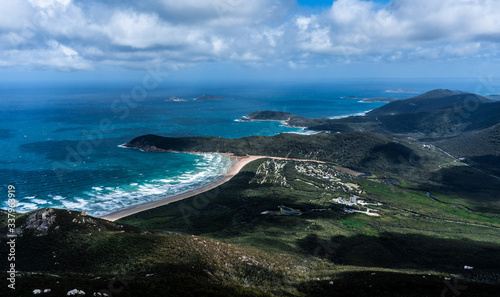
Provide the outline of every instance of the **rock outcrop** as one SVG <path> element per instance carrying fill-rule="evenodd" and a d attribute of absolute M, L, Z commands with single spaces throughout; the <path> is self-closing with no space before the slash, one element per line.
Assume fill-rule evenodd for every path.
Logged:
<path fill-rule="evenodd" d="M 56 217 L 53 209 L 50 209 L 41 209 L 37 211 L 30 214 L 26 220 L 25 225 L 25 230 L 33 230 L 37 236 L 47 235 L 49 228 L 54 224 Z"/>

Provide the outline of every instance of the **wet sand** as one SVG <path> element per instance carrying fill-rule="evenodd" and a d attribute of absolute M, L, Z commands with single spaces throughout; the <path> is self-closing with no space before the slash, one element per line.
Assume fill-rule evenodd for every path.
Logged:
<path fill-rule="evenodd" d="M 237 157 L 231 156 L 232 161 L 232 165 L 226 174 L 222 176 L 218 179 L 206 185 L 184 192 L 175 195 L 169 196 L 159 200 L 142 203 L 109 213 L 101 217 L 101 218 L 112 221 L 144 211 L 188 198 L 205 192 L 213 189 L 227 182 L 233 177 L 247 164 L 255 160 L 268 157 L 264 156 L 257 156 Z"/>
<path fill-rule="evenodd" d="M 264 158 L 275 159 L 280 160 L 301 161 L 313 162 L 325 164 L 332 164 L 328 162 L 312 160 L 278 157 L 262 156 L 254 156 L 236 157 L 230 154 L 223 154 L 230 157 L 232 161 L 232 165 L 226 174 L 214 181 L 203 186 L 184 192 L 175 195 L 169 196 L 159 200 L 147 202 L 135 205 L 101 216 L 101 218 L 112 221 L 144 211 L 155 208 L 188 198 L 193 196 L 198 195 L 213 189 L 225 183 L 241 171 L 244 166 L 253 161 Z M 337 170 L 356 176 L 364 174 L 344 167 L 333 165 Z"/>

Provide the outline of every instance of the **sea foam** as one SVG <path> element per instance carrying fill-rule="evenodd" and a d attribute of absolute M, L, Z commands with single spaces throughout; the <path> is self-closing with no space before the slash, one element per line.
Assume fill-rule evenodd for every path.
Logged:
<path fill-rule="evenodd" d="M 167 178 L 163 177 L 152 178 L 138 177 L 137 182 L 118 185 L 113 187 L 106 185 L 95 186 L 84 192 L 85 196 L 84 198 L 67 199 L 61 202 L 64 208 L 79 210 L 84 210 L 89 214 L 98 216 L 141 203 L 158 200 L 166 197 L 182 193 L 202 186 L 215 180 L 227 172 L 231 165 L 231 161 L 229 157 L 218 154 L 199 154 L 199 158 L 195 162 L 195 168 L 183 172 L 177 176 Z"/>
<path fill-rule="evenodd" d="M 366 115 L 370 110 L 367 111 L 358 113 L 351 114 L 347 114 L 335 116 L 327 117 L 330 119 L 338 119 L 345 118 L 353 116 L 366 116 Z"/>

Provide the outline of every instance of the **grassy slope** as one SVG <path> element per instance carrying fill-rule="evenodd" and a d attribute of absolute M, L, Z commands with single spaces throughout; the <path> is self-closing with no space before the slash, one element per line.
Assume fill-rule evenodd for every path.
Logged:
<path fill-rule="evenodd" d="M 19 276 L 17 296 L 31 296 L 34 288 L 51 288 L 53 292 L 44 296 L 59 296 L 74 288 L 83 289 L 88 295 L 108 287 L 115 277 L 127 278 L 127 284 L 120 296 L 136 296 L 143 293 L 152 296 L 234 296 L 322 296 L 334 292 L 338 296 L 402 296 L 434 296 L 446 287 L 443 277 L 449 275 L 468 287 L 463 296 L 491 296 L 499 287 L 484 282 L 499 282 L 500 229 L 448 222 L 455 221 L 500 227 L 499 216 L 473 213 L 451 206 L 434 202 L 425 197 L 424 193 L 387 185 L 381 181 L 361 179 L 336 171 L 330 166 L 304 162 L 258 160 L 248 165 L 231 181 L 205 194 L 132 216 L 115 223 L 84 217 L 75 212 L 56 209 L 56 223 L 46 236 L 31 236 L 28 231 L 18 242 L 18 271 L 38 271 L 40 274 Z M 332 203 L 331 198 L 340 196 L 346 198 L 355 193 L 368 200 L 383 202 L 384 206 L 377 206 L 383 216 L 379 218 L 358 214 L 343 214 L 341 206 Z M 305 211 L 300 217 L 261 215 L 262 210 L 276 211 L 281 204 Z M 465 273 L 463 265 L 475 266 L 475 271 Z M 18 218 L 17 225 L 22 227 L 26 214 Z M 439 195 L 440 200 L 451 199 L 445 195 Z M 418 288 L 408 292 L 409 287 Z"/>
<path fill-rule="evenodd" d="M 114 278 L 118 277 L 127 280 L 128 285 L 124 293 L 118 296 L 212 296 L 270 296 L 273 289 L 280 294 L 298 294 L 291 284 L 289 275 L 295 275 L 294 268 L 299 266 L 292 257 L 272 254 L 251 247 L 240 247 L 203 237 L 152 233 L 133 227 L 108 222 L 64 210 L 55 210 L 56 222 L 51 226 L 47 235 L 38 236 L 25 230 L 23 237 L 18 237 L 16 247 L 16 269 L 24 273 L 17 278 L 17 289 L 11 296 L 32 296 L 34 289 L 50 288 L 52 292 L 43 296 L 64 296 L 69 291 L 75 288 L 85 291 L 87 296 L 107 288 Z M 27 214 L 19 216 L 16 224 L 24 230 L 24 224 Z M 7 254 L 6 245 L 3 241 L 0 249 L 2 256 Z M 0 259 L 1 267 L 6 267 L 6 256 Z M 37 272 L 34 276 L 25 272 Z M 4 278 L 0 283 L 6 287 Z"/>
<path fill-rule="evenodd" d="M 434 90 L 421 95 L 387 104 L 370 112 L 366 116 L 337 119 L 311 119 L 287 114 L 289 125 L 306 127 L 310 130 L 336 132 L 350 132 L 357 131 L 377 133 L 401 139 L 411 138 L 420 140 L 425 143 L 432 143 L 459 157 L 464 157 L 469 164 L 482 169 L 492 174 L 499 175 L 499 160 L 500 145 L 498 133 L 500 120 L 500 103 L 478 95 L 458 91 L 442 90 Z M 271 119 L 284 118 L 280 113 L 272 112 L 256 112 L 259 118 Z"/>
<path fill-rule="evenodd" d="M 127 278 L 125 289 L 115 296 L 196 296 L 306 296 L 436 296 L 448 287 L 442 277 L 449 275 L 468 288 L 460 296 L 492 296 L 499 291 L 500 223 L 498 201 L 499 181 L 449 159 L 433 149 L 423 149 L 418 143 L 392 140 L 379 134 L 359 133 L 306 136 L 288 134 L 271 137 L 251 137 L 234 140 L 218 138 L 185 138 L 169 139 L 146 136 L 135 140 L 140 145 L 150 145 L 173 150 L 234 152 L 239 155 L 250 154 L 319 159 L 377 174 L 382 180 L 359 179 L 336 171 L 326 165 L 308 164 L 312 171 L 298 171 L 303 162 L 259 160 L 249 165 L 231 181 L 205 194 L 122 219 L 122 225 L 87 218 L 85 224 L 77 213 L 56 209 L 58 230 L 52 229 L 46 237 L 26 234 L 17 241 L 17 270 L 32 272 L 18 277 L 18 289 L 13 296 L 32 296 L 32 289 L 52 288 L 52 292 L 43 296 L 60 296 L 74 288 L 84 289 L 88 295 L 105 288 L 117 277 Z M 498 120 L 495 112 L 481 105 L 466 117 L 457 116 L 461 106 L 459 101 L 453 108 L 412 115 L 380 117 L 382 124 L 372 117 L 354 117 L 340 120 L 293 118 L 299 126 L 314 123 L 332 131 L 373 131 L 387 134 L 423 132 L 432 137 L 481 129 Z M 347 198 L 354 194 L 384 204 L 378 208 L 383 217 L 342 213 L 343 206 L 332 203 L 334 196 Z M 439 142 L 447 149 L 457 141 L 468 144 L 459 148 L 473 152 L 477 146 L 487 149 L 496 133 L 471 133 Z M 298 217 L 263 215 L 263 211 L 276 211 L 281 204 L 302 210 L 304 214 Z M 337 176 L 327 180 L 311 173 L 317 170 Z M 429 190 L 441 203 L 425 197 L 424 190 Z M 393 176 L 400 180 L 392 185 L 382 183 Z M 475 266 L 474 271 L 463 271 L 463 265 Z M 2 238 L 1 254 L 8 252 Z M 17 225 L 21 226 L 26 216 L 19 217 Z M 0 261 L 2 268 L 7 264 L 4 256 Z M 4 229 L 4 213 L 0 225 Z M 3 278 L 0 285 L 7 286 Z"/>
<path fill-rule="evenodd" d="M 321 160 L 334 163 L 357 170 L 388 178 L 395 177 L 409 181 L 419 189 L 445 192 L 449 195 L 459 195 L 476 203 L 485 202 L 496 208 L 500 208 L 499 202 L 497 198 L 500 193 L 500 181 L 466 167 L 434 148 L 425 148 L 419 143 L 406 139 L 394 140 L 378 134 L 361 132 L 325 134 L 310 135 L 282 134 L 271 137 L 247 137 L 239 139 L 227 139 L 216 137 L 195 137 L 171 138 L 152 135 L 140 136 L 131 141 L 128 145 L 135 148 L 181 151 L 217 152 L 234 153 L 238 155 L 264 155 Z"/>
<path fill-rule="evenodd" d="M 396 114 L 404 114 L 422 112 L 432 110 L 439 109 L 445 106 L 463 103 L 465 102 L 471 105 L 474 104 L 492 102 L 491 99 L 478 95 L 470 93 L 462 93 L 456 94 L 456 91 L 442 90 L 434 90 L 423 94 L 403 100 L 392 102 L 369 112 L 368 115 L 373 116 L 378 116 Z"/>
<path fill-rule="evenodd" d="M 458 136 L 433 142 L 438 146 L 444 149 L 457 157 L 462 157 L 466 158 L 466 162 L 474 166 L 480 167 L 500 177 L 500 123 L 491 127 L 478 131 L 468 132 Z"/>
<path fill-rule="evenodd" d="M 291 255 L 317 267 L 316 271 L 308 273 L 323 279 L 342 279 L 341 284 L 351 284 L 352 280 L 345 276 L 354 271 L 356 276 L 367 270 L 394 272 L 393 279 L 403 279 L 410 273 L 460 274 L 464 277 L 478 281 L 491 280 L 499 281 L 500 229 L 500 218 L 496 215 L 472 213 L 460 208 L 431 201 L 424 193 L 401 189 L 381 182 L 355 178 L 341 173 L 336 173 L 341 182 L 333 182 L 299 173 L 295 168 L 296 162 L 288 162 L 278 174 L 285 177 L 288 182 L 288 187 L 281 187 L 282 179 L 277 178 L 272 162 L 255 161 L 227 184 L 206 194 L 125 218 L 121 222 L 152 229 L 178 231 L 212 237 L 225 242 Z M 384 206 L 377 206 L 383 216 L 379 218 L 371 217 L 361 214 L 345 214 L 340 211 L 343 207 L 332 203 L 331 197 L 348 197 L 359 190 L 344 188 L 341 184 L 357 184 L 363 192 L 362 197 L 370 200 L 383 202 Z M 307 212 L 300 217 L 263 215 L 261 211 L 274 210 L 281 204 Z M 327 281 L 307 281 L 301 285 L 311 291 L 328 289 Z M 276 182 L 260 184 L 254 181 L 262 181 L 264 174 L 254 175 L 256 171 L 262 172 L 262 166 L 267 166 L 268 172 L 266 180 Z M 463 273 L 463 265 L 475 266 L 476 270 L 468 275 Z M 423 280 L 417 284 L 426 288 L 429 282 Z M 476 224 L 498 227 L 492 228 L 469 225 Z M 399 286 L 385 283 L 384 287 Z M 329 209 L 322 211 L 310 211 L 314 209 Z"/>
<path fill-rule="evenodd" d="M 464 132 L 482 130 L 497 124 L 500 120 L 499 111 L 500 113 L 500 102 L 490 103 L 483 103 L 471 106 L 466 102 L 456 104 L 433 110 L 422 112 L 408 114 L 388 115 L 378 117 L 388 131 L 401 134 L 410 133 L 419 133 L 425 135 L 425 137 L 447 137 L 457 135 Z"/>
<path fill-rule="evenodd" d="M 150 135 L 140 136 L 131 141 L 127 145 L 141 148 L 151 146 L 165 150 L 184 151 L 216 152 L 233 153 L 240 156 L 249 155 L 269 155 L 283 157 L 314 159 L 338 163 L 352 167 L 366 167 L 363 161 L 370 153 L 376 153 L 402 155 L 406 158 L 412 151 L 404 146 L 394 144 L 392 140 L 383 136 L 370 133 L 353 132 L 355 133 L 335 134 L 331 135 L 325 134 L 310 135 L 282 134 L 270 137 L 254 136 L 237 139 L 226 139 L 218 137 L 191 137 L 173 138 Z"/>
<path fill-rule="evenodd" d="M 157 149 L 189 152 L 193 151 L 204 152 L 212 152 L 233 153 L 240 156 L 249 155 L 264 155 L 295 158 L 320 160 L 330 162 L 354 169 L 372 173 L 395 173 L 415 170 L 426 171 L 430 168 L 437 168 L 437 164 L 443 162 L 443 156 L 423 150 L 420 146 L 414 146 L 407 142 L 396 141 L 387 137 L 371 133 L 355 132 L 349 133 L 307 135 L 287 134 L 281 134 L 270 137 L 263 137 L 259 136 L 236 139 L 226 139 L 218 137 L 195 137 L 171 138 L 152 135 L 139 136 L 126 145 L 133 147 L 147 149 Z"/>
<path fill-rule="evenodd" d="M 309 119 L 307 127 L 311 130 L 338 132 L 359 131 L 364 131 L 380 133 L 385 135 L 403 137 L 407 135 L 417 138 L 434 138 L 436 139 L 456 136 L 464 132 L 477 131 L 491 127 L 499 123 L 500 102 L 488 103 L 481 103 L 476 105 L 472 105 L 467 102 L 460 102 L 453 105 L 450 105 L 431 110 L 411 113 L 401 114 L 357 117 L 351 117 L 339 119 Z"/>

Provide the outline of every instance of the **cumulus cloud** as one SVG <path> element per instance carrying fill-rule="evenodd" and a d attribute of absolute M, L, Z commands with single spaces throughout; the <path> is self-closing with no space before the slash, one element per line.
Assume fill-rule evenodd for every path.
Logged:
<path fill-rule="evenodd" d="M 54 40 L 49 40 L 43 48 L 30 49 L 26 50 L 6 50 L 3 54 L 6 59 L 1 63 L 5 66 L 10 66 L 21 65 L 34 66 L 38 68 L 45 69 L 55 68 L 63 71 L 80 70 L 92 70 L 93 68 L 91 64 L 80 56 L 78 52 L 72 48 L 61 44 Z"/>
<path fill-rule="evenodd" d="M 372 17 L 374 4 L 371 2 L 367 2 L 355 0 L 338 0 L 333 3 L 329 13 L 330 13 L 332 21 L 337 24 L 347 26 L 356 26 L 356 24 L 361 24 L 364 20 L 368 20 Z"/>
<path fill-rule="evenodd" d="M 500 2 L 492 0 L 444 0 L 440 1 L 428 0 L 394 0 L 384 7 L 373 2 L 358 0 L 338 0 L 333 2 L 332 6 L 321 14 L 309 16 L 297 16 L 295 20 L 298 31 L 299 48 L 305 51 L 320 54 L 342 55 L 349 59 L 357 58 L 368 60 L 378 57 L 385 57 L 387 61 L 398 61 L 405 58 L 410 59 L 443 59 L 468 57 L 472 55 L 489 54 L 482 51 L 484 43 L 498 42 L 500 34 L 500 27 L 494 23 L 500 16 Z"/>
<path fill-rule="evenodd" d="M 143 49 L 160 45 L 169 46 L 177 46 L 183 43 L 188 43 L 194 39 L 198 39 L 194 30 L 185 32 L 180 28 L 166 24 L 159 19 L 157 15 L 143 13 L 139 14 L 132 11 L 118 11 L 112 15 L 109 22 L 104 29 L 112 44 L 127 46 L 134 48 Z"/>
<path fill-rule="evenodd" d="M 5 67 L 20 65 L 63 70 L 89 70 L 108 65 L 136 68 L 148 63 L 161 62 L 180 67 L 205 62 L 231 62 L 253 67 L 280 65 L 294 69 L 357 61 L 398 63 L 407 60 L 468 59 L 493 56 L 498 52 L 500 40 L 500 0 L 393 0 L 386 5 L 364 0 L 334 0 L 332 5 L 314 13 L 300 7 L 292 0 L 257 0 L 253 1 L 235 0 L 146 0 L 142 1 L 52 0 L 4 0 L 0 9 L 0 66 Z"/>

